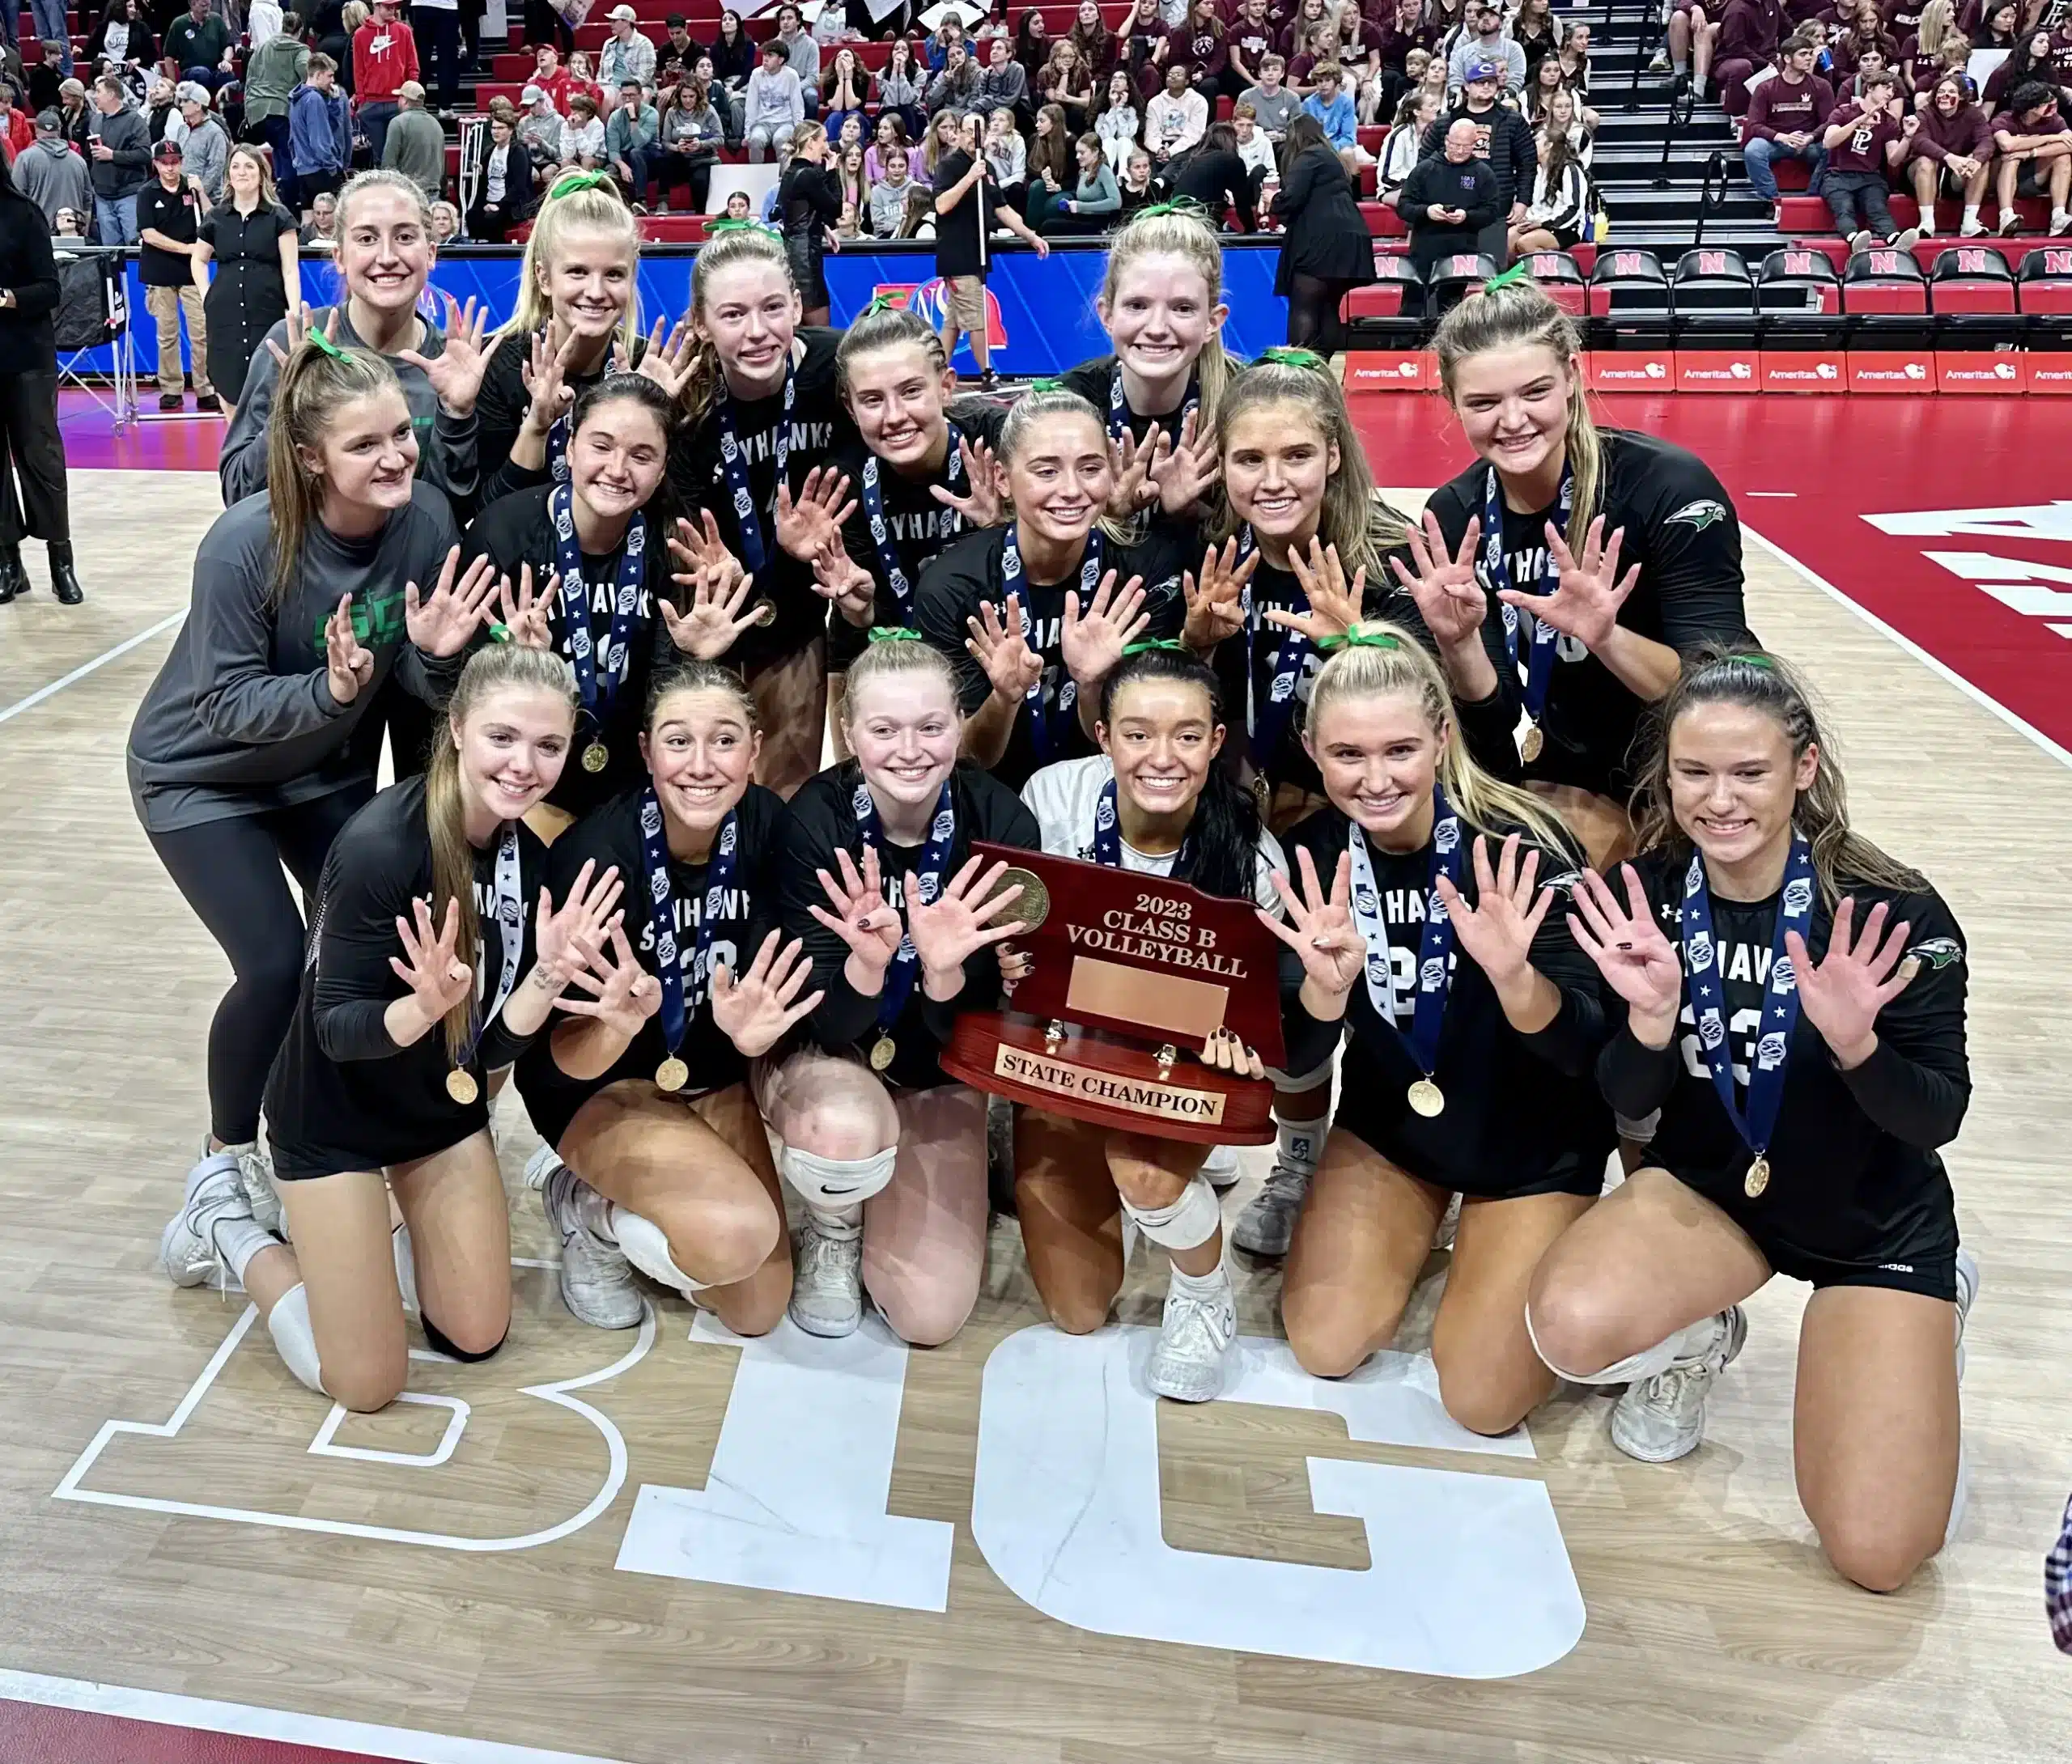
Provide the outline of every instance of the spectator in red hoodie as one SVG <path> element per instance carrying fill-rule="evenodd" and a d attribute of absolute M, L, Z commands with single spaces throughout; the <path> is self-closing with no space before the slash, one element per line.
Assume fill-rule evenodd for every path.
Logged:
<path fill-rule="evenodd" d="M 1828 155 L 1821 189 L 1839 231 L 1849 240 L 1853 252 L 1880 242 L 1900 250 L 1910 248 L 1921 235 L 1918 229 L 1898 229 L 1887 201 L 1887 172 L 1900 163 L 1918 125 L 1918 117 L 1908 115 L 1903 125 L 1896 115 L 1896 82 L 1891 72 L 1882 70 L 1863 76 L 1862 99 L 1837 105 L 1822 137 Z"/>
<path fill-rule="evenodd" d="M 1984 112 L 1969 100 L 1961 79 L 1943 79 L 1933 88 L 1909 146 L 1907 169 L 1923 218 L 1932 216 L 1939 193 L 1963 201 L 1962 237 L 1977 237 L 1986 231 L 1979 217 L 1994 155 L 1990 127 Z"/>
<path fill-rule="evenodd" d="M 573 84 L 572 75 L 562 66 L 559 51 L 554 45 L 542 45 L 536 50 L 536 70 L 529 83 L 537 87 L 551 100 L 556 110 L 565 118 L 567 113 L 567 100 Z"/>
<path fill-rule="evenodd" d="M 1832 87 L 1814 71 L 1823 43 L 1818 25 L 1800 26 L 1783 49 L 1777 75 L 1757 87 L 1743 127 L 1744 167 L 1751 184 L 1764 201 L 1775 202 L 1779 193 L 1772 166 L 1777 159 L 1802 159 L 1811 167 L 1811 181 L 1817 183 L 1827 154 L 1819 138 L 1835 103 Z"/>
<path fill-rule="evenodd" d="M 1712 68 L 1723 108 L 1730 117 L 1745 115 L 1751 102 L 1744 82 L 1777 53 L 1781 32 L 1781 15 L 1776 0 L 1728 0 L 1720 29 Z"/>
<path fill-rule="evenodd" d="M 388 126 L 399 110 L 398 92 L 404 83 L 418 78 L 419 64 L 411 28 L 399 21 L 399 0 L 374 0 L 372 16 L 354 36 L 353 49 L 355 103 L 360 125 L 369 142 L 374 163 L 381 164 Z"/>

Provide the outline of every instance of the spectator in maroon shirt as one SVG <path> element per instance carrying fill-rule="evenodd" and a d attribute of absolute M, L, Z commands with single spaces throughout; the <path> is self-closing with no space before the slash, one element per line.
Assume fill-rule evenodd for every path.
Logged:
<path fill-rule="evenodd" d="M 1225 74 L 1229 73 L 1228 46 L 1224 28 L 1217 15 L 1216 0 L 1193 0 L 1185 22 L 1168 30 L 1169 49 L 1166 66 L 1186 68 L 1190 84 L 1208 101 L 1212 115 L 1217 97 L 1223 93 Z M 1242 85 L 1229 93 L 1234 99 Z"/>
<path fill-rule="evenodd" d="M 2040 28 L 2025 35 L 1986 81 L 1981 95 L 1981 102 L 1989 112 L 1999 112 L 2008 94 L 2030 82 L 2054 87 L 2054 46 L 2050 30 Z"/>
<path fill-rule="evenodd" d="M 2013 91 L 2007 111 L 1993 119 L 1993 135 L 1999 155 L 1997 179 L 2002 235 L 2014 234 L 2020 224 L 2015 206 L 2017 197 L 2040 197 L 2048 193 L 2051 206 L 2049 234 L 2056 238 L 2072 231 L 2072 213 L 2068 213 L 2068 193 L 2072 193 L 2072 138 L 2050 87 L 2032 81 Z"/>
<path fill-rule="evenodd" d="M 1986 231 L 1979 213 L 1988 185 L 1993 154 L 1991 131 L 1984 112 L 1969 101 L 1961 82 L 1945 79 L 1933 88 L 1909 146 L 1907 168 L 1922 217 L 1932 217 L 1938 195 L 1945 193 L 1963 201 L 1962 237 L 1978 237 Z"/>
<path fill-rule="evenodd" d="M 1757 68 L 1773 59 L 1781 37 L 1781 15 L 1775 0 L 1729 0 L 1720 23 L 1713 66 L 1723 108 L 1730 117 L 1745 115 L 1752 100 L 1744 85 Z"/>
<path fill-rule="evenodd" d="M 1833 216 L 1837 231 L 1848 239 L 1853 253 L 1880 242 L 1899 249 L 1909 248 L 1920 237 L 1919 229 L 1899 230 L 1891 214 L 1887 199 L 1887 172 L 1900 163 L 1918 125 L 1918 117 L 1908 115 L 1903 125 L 1897 116 L 1896 82 L 1888 70 L 1866 74 L 1862 99 L 1836 106 L 1822 136 L 1828 155 L 1821 190 Z"/>
<path fill-rule="evenodd" d="M 1779 192 L 1772 166 L 1777 159 L 1802 159 L 1811 167 L 1811 182 L 1817 184 L 1827 155 L 1819 137 L 1835 103 L 1832 87 L 1814 71 L 1822 43 L 1818 26 L 1803 26 L 1795 32 L 1780 57 L 1778 74 L 1756 88 L 1743 129 L 1744 167 L 1750 182 L 1763 201 L 1776 202 Z"/>

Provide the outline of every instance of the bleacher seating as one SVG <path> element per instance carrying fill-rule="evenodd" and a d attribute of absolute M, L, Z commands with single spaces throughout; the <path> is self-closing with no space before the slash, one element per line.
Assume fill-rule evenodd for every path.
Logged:
<path fill-rule="evenodd" d="M 1842 274 L 1843 312 L 1852 316 L 1924 316 L 1930 309 L 1928 282 L 1917 259 L 1910 252 L 1881 248 L 1859 252 L 1852 256 Z"/>
<path fill-rule="evenodd" d="M 1667 313 L 1670 305 L 1668 281 L 1658 257 L 1652 250 L 1615 247 L 1599 252 L 1589 279 L 1589 311 L 1593 316 L 1604 318 L 1620 313 Z"/>
<path fill-rule="evenodd" d="M 1937 314 L 1999 316 L 2011 315 L 2016 311 L 2015 274 L 2002 253 L 1967 244 L 1944 248 L 1937 256 L 1930 273 L 1931 305 Z"/>
<path fill-rule="evenodd" d="M 1797 242 L 1770 252 L 1764 261 L 1757 278 L 1757 305 L 1765 313 L 1835 315 L 1841 311 L 1841 282 L 1836 262 L 1827 252 L 1812 248 L 1806 242 Z"/>
<path fill-rule="evenodd" d="M 1565 311 L 1578 318 L 1586 315 L 1589 295 L 1583 272 L 1573 253 L 1564 251 L 1532 252 L 1526 260 L 1531 274 L 1535 282 Z"/>
<path fill-rule="evenodd" d="M 2017 273 L 2016 289 L 2019 309 L 2025 316 L 2072 316 L 2072 244 L 2034 248 L 2022 259 Z"/>

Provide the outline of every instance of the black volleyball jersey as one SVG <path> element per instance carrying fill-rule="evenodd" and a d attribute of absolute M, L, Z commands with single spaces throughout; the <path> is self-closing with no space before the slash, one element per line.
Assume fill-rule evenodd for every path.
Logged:
<path fill-rule="evenodd" d="M 1105 430 L 1110 421 L 1116 356 L 1112 352 L 1078 364 L 1060 376 L 1061 387 L 1084 398 L 1099 413 Z M 1127 406 L 1127 395 L 1123 415 L 1133 441 L 1141 442 L 1155 425 L 1164 436 L 1177 445 L 1186 415 L 1186 397 L 1176 409 L 1161 414 L 1142 414 Z"/>
<path fill-rule="evenodd" d="M 1956 1135 L 1971 1091 L 1965 1037 L 1966 967 L 1964 936 L 1947 905 L 1932 888 L 1916 894 L 1850 884 L 1859 932 L 1871 906 L 1886 901 L 1889 921 L 1908 922 L 1907 948 L 1918 965 L 1912 982 L 1878 1014 L 1876 1051 L 1856 1069 L 1844 1072 L 1802 1010 L 1788 1042 L 1783 1097 L 1767 1153 L 1772 1171 L 1765 1193 L 1751 1200 L 1743 1188 L 1752 1155 L 1725 1112 L 1700 1046 L 1687 987 L 1677 1037 L 1661 1051 L 1643 1048 L 1626 1029 L 1627 1007 L 1606 987 L 1607 1007 L 1617 1028 L 1599 1062 L 1603 1092 L 1619 1115 L 1637 1119 L 1662 1110 L 1648 1156 L 1756 1231 L 1802 1251 L 1840 1260 L 1950 1215 L 1950 1190 L 1938 1149 Z M 1711 897 L 1715 952 L 1739 1107 L 1761 1037 L 1780 892 L 1757 902 Z M 1635 863 L 1664 935 L 1682 953 L 1681 912 L 1689 854 L 1655 851 Z M 1816 891 L 1806 943 L 1815 963 L 1826 954 L 1833 907 Z"/>
<path fill-rule="evenodd" d="M 341 829 L 324 867 L 296 1009 L 269 1077 L 264 1105 L 275 1160 L 285 1173 L 303 1177 L 383 1168 L 444 1151 L 487 1125 L 485 1073 L 515 1062 L 530 1039 L 510 1033 L 499 1013 L 483 1028 L 470 1068 L 478 1080 L 475 1101 L 456 1103 L 445 1088 L 452 1062 L 442 1025 L 406 1048 L 397 1048 L 384 1025 L 387 1007 L 410 990 L 388 965 L 404 952 L 395 922 L 414 922 L 414 900 L 432 900 L 433 872 L 422 778 L 412 778 L 380 793 Z M 474 899 L 480 931 L 476 965 L 477 1009 L 486 1010 L 496 990 L 505 952 L 495 894 L 500 838 L 474 854 Z M 514 985 L 522 986 L 534 960 L 533 918 L 546 870 L 546 846 L 522 823 L 516 825 L 520 947 Z M 443 920 L 446 904 L 433 902 L 435 924 Z"/>
<path fill-rule="evenodd" d="M 852 760 L 831 767 L 805 783 L 791 800 L 781 832 L 778 885 L 780 916 L 786 936 L 803 938 L 815 969 L 807 990 L 824 990 L 824 1001 L 805 1023 L 813 1041 L 830 1052 L 855 1047 L 868 1051 L 877 1041 L 880 996 L 860 996 L 843 977 L 849 947 L 813 918 L 809 908 L 830 905 L 816 872 L 823 870 L 839 879 L 834 852 L 847 851 L 860 873 L 864 842 L 853 806 L 861 770 Z M 966 960 L 965 986 L 954 999 L 940 1003 L 928 999 L 919 973 L 899 1016 L 890 1028 L 897 1051 L 885 1077 L 902 1088 L 920 1089 L 949 1082 L 936 1061 L 960 1011 L 997 1008 L 1000 1002 L 998 961 L 989 946 Z M 1033 850 L 1042 848 L 1036 820 L 1015 793 L 991 774 L 961 761 L 950 779 L 954 833 L 942 875 L 945 885 L 969 859 L 973 841 L 987 841 Z M 925 849 L 880 842 L 878 856 L 885 895 L 905 918 L 906 884 L 921 863 Z"/>
<path fill-rule="evenodd" d="M 752 783 L 737 807 L 737 854 L 705 963 L 696 959 L 711 863 L 669 862 L 671 910 L 685 997 L 686 1031 L 675 1054 L 690 1070 L 687 1096 L 721 1089 L 745 1079 L 748 1062 L 714 1020 L 710 1004 L 711 969 L 722 964 L 738 979 L 776 924 L 775 867 L 784 804 L 773 792 Z M 617 797 L 567 829 L 550 850 L 548 884 L 558 903 L 588 860 L 597 865 L 593 876 L 616 865 L 624 882 L 625 934 L 642 968 L 657 973 L 655 931 L 640 822 L 645 787 Z M 556 1143 L 588 1097 L 622 1079 L 652 1080 L 669 1053 L 660 1013 L 650 1018 L 607 1072 L 592 1079 L 573 1079 L 555 1062 L 548 1033 L 539 1036 L 517 1064 L 516 1080 L 535 1127 L 549 1143 Z"/>
<path fill-rule="evenodd" d="M 638 747 L 648 691 L 656 669 L 677 655 L 656 600 L 671 592 L 669 558 L 660 519 L 651 516 L 647 524 L 642 583 L 631 631 L 626 678 L 615 689 L 601 721 L 580 711 L 568 762 L 546 801 L 580 818 L 647 778 Z M 555 534 L 547 505 L 554 486 L 542 484 L 501 498 L 477 517 L 465 540 L 463 567 L 478 556 L 487 556 L 518 591 L 520 566 L 530 566 L 534 595 L 546 597 L 554 651 L 572 662 L 571 625 L 565 617 L 560 595 L 548 589 L 559 566 Z M 624 545 L 604 555 L 580 554 L 589 607 L 588 628 L 593 656 L 601 659 L 610 632 Z M 586 750 L 601 742 L 607 760 L 601 771 L 591 772 L 583 762 Z"/>
<path fill-rule="evenodd" d="M 940 485 L 962 496 L 970 494 L 970 477 L 960 463 L 955 484 L 950 482 L 948 459 L 941 470 L 919 478 L 906 477 L 882 460 L 879 461 L 879 486 L 887 541 L 897 558 L 909 588 L 909 602 L 902 609 L 894 596 L 878 541 L 873 532 L 863 479 L 872 455 L 860 438 L 839 447 L 833 462 L 850 480 L 849 494 L 857 505 L 843 528 L 844 548 L 850 558 L 871 574 L 877 590 L 871 625 L 913 625 L 918 616 L 919 586 L 925 566 L 970 528 L 961 512 L 940 501 L 932 492 Z M 951 418 L 966 440 L 996 445 L 1005 413 L 987 401 L 970 399 L 957 401 Z M 854 625 L 838 611 L 831 612 L 829 622 L 830 666 L 843 669 L 866 647 L 868 627 Z"/>
<path fill-rule="evenodd" d="M 967 715 L 980 709 L 992 689 L 984 671 L 967 651 L 968 621 L 986 601 L 1004 609 L 1008 594 L 1003 565 L 1008 527 L 967 533 L 936 558 L 925 569 L 918 596 L 920 632 L 952 662 L 962 708 Z M 1062 635 L 1065 596 L 1080 586 L 1076 569 L 1070 581 L 1034 583 L 1025 571 L 1015 592 L 1030 621 L 1030 642 L 1043 661 L 1042 703 L 1051 744 L 1047 753 L 1040 748 L 1031 724 L 1035 713 L 1026 702 L 1018 711 L 1006 748 L 992 771 L 1005 785 L 1017 790 L 1040 765 L 1086 755 L 1097 750 L 1081 727 L 1076 705 L 1060 710 L 1059 695 L 1071 679 L 1063 660 Z M 1102 574 L 1115 570 L 1118 592 L 1133 577 L 1141 578 L 1149 624 L 1141 635 L 1147 638 L 1177 638 L 1185 625 L 1186 606 L 1182 578 L 1196 542 L 1194 524 L 1154 519 L 1138 544 L 1126 547 L 1103 539 Z"/>
<path fill-rule="evenodd" d="M 548 484 L 551 480 L 551 459 L 534 469 L 513 464 L 510 456 L 531 407 L 532 396 L 524 384 L 524 373 L 530 363 L 531 336 L 507 328 L 495 340 L 475 407 L 479 481 L 474 506 L 485 510 L 514 492 Z M 564 375 L 563 384 L 579 398 L 614 372 L 615 341 L 591 371 Z M 637 367 L 646 350 L 645 339 L 636 336 L 629 357 L 631 365 Z"/>
<path fill-rule="evenodd" d="M 1604 536 L 1624 528 L 1620 574 L 1637 562 L 1641 575 L 1617 615 L 1620 625 L 1686 654 L 1708 640 L 1746 640 L 1741 529 L 1731 499 L 1711 469 L 1694 454 L 1644 432 L 1603 430 Z M 1532 778 L 1582 787 L 1624 802 L 1630 793 L 1637 760 L 1632 752 L 1645 708 L 1642 701 L 1577 642 L 1560 637 L 1541 725 L 1545 746 L 1525 771 Z M 1513 587 L 1534 595 L 1545 592 L 1546 525 L 1558 514 L 1558 504 L 1528 514 L 1504 511 L 1504 553 Z M 1482 515 L 1488 465 L 1479 460 L 1433 494 L 1429 502 L 1450 549 L 1457 548 L 1470 520 Z M 1487 561 L 1477 556 L 1477 579 L 1490 590 Z M 1519 647 L 1522 668 L 1530 649 L 1522 628 Z M 1492 592 L 1491 617 L 1501 617 Z"/>
<path fill-rule="evenodd" d="M 777 442 L 784 419 L 782 388 L 766 398 L 729 401 L 753 505 L 758 511 L 765 563 L 755 571 L 755 595 L 775 609 L 771 624 L 747 631 L 726 658 L 732 665 L 753 667 L 789 656 L 805 648 L 826 630 L 827 603 L 816 591 L 811 565 L 783 551 L 776 536 Z M 796 334 L 805 350 L 795 367 L 786 478 L 796 495 L 812 469 L 826 464 L 833 451 L 851 443 L 856 433 L 836 392 L 834 362 L 840 333 L 824 329 L 800 327 Z M 670 447 L 668 482 L 674 505 L 695 524 L 709 508 L 725 545 L 747 564 L 722 454 L 720 404 L 727 401 L 723 386 L 718 400 L 698 425 L 679 434 Z"/>
<path fill-rule="evenodd" d="M 1412 1176 L 1459 1192 L 1488 1198 L 1546 1185 L 1551 1178 L 1602 1170 L 1616 1139 L 1611 1113 L 1593 1083 L 1593 1063 L 1607 1031 L 1596 967 L 1577 947 L 1562 913 L 1576 859 L 1542 848 L 1537 879 L 1558 893 L 1532 943 L 1531 965 L 1560 991 L 1560 1009 L 1547 1028 L 1526 1036 L 1512 1028 L 1482 968 L 1456 944 L 1450 960 L 1450 982 L 1433 1076 L 1446 1098 L 1439 1115 L 1424 1117 L 1408 1105 L 1408 1090 L 1422 1075 L 1409 1049 L 1431 877 L 1432 848 L 1391 854 L 1370 839 L 1367 845 L 1394 977 L 1394 1017 L 1384 1024 L 1363 976 L 1354 982 L 1345 1015 L 1339 1117 L 1376 1150 Z M 1300 1003 L 1301 969 L 1293 969 L 1283 990 L 1290 1071 L 1313 1070 L 1328 1056 L 1341 1025 L 1316 1024 Z M 1348 844 L 1349 820 L 1335 808 L 1325 808 L 1283 836 L 1292 867 L 1306 848 L 1327 886 Z M 1473 830 L 1462 825 L 1469 854 L 1461 866 L 1460 888 L 1471 904 L 1479 898 L 1471 859 Z M 1488 841 L 1493 867 L 1501 842 Z"/>

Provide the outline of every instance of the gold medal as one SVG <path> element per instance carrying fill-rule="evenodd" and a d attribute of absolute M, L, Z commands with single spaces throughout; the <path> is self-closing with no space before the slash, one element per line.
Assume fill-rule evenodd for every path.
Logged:
<path fill-rule="evenodd" d="M 447 1075 L 445 1087 L 450 1097 L 456 1103 L 464 1106 L 473 1105 L 479 1096 L 479 1085 L 472 1073 L 464 1067 L 454 1067 Z"/>
<path fill-rule="evenodd" d="M 1250 787 L 1263 825 L 1269 820 L 1273 794 L 1273 787 L 1269 779 L 1263 774 L 1255 774 Z"/>
<path fill-rule="evenodd" d="M 1015 866 L 1003 871 L 1000 880 L 1001 891 L 1018 884 L 1023 891 L 1019 897 L 993 918 L 994 923 L 1012 923 L 1031 930 L 1041 926 L 1048 916 L 1051 903 L 1047 887 L 1033 871 Z"/>
<path fill-rule="evenodd" d="M 656 1069 L 655 1082 L 659 1088 L 664 1092 L 673 1092 L 682 1089 L 688 1081 L 689 1073 L 687 1065 L 679 1058 L 672 1056 L 663 1061 Z"/>
<path fill-rule="evenodd" d="M 896 1054 L 896 1043 L 888 1036 L 881 1033 L 870 1050 L 868 1060 L 871 1067 L 875 1072 L 883 1073 L 892 1064 Z"/>
<path fill-rule="evenodd" d="M 592 741 L 584 748 L 581 756 L 581 764 L 585 771 L 594 774 L 603 771 L 609 762 L 609 753 L 602 741 Z"/>
<path fill-rule="evenodd" d="M 1744 1192 L 1750 1199 L 1758 1198 L 1765 1192 L 1769 1182 L 1771 1171 L 1766 1156 L 1759 1153 L 1748 1168 L 1744 1182 Z"/>
<path fill-rule="evenodd" d="M 1527 729 L 1522 743 L 1522 755 L 1525 762 L 1531 763 L 1539 757 L 1545 745 L 1543 732 L 1539 725 L 1535 724 Z"/>
<path fill-rule="evenodd" d="M 752 622 L 758 627 L 767 627 L 775 622 L 778 613 L 773 603 L 767 600 L 761 600 L 757 604 L 752 616 Z"/>
<path fill-rule="evenodd" d="M 1408 1088 L 1408 1100 L 1414 1111 L 1427 1118 L 1437 1117 L 1445 1108 L 1445 1098 L 1440 1088 L 1428 1076 L 1412 1083 Z"/>

